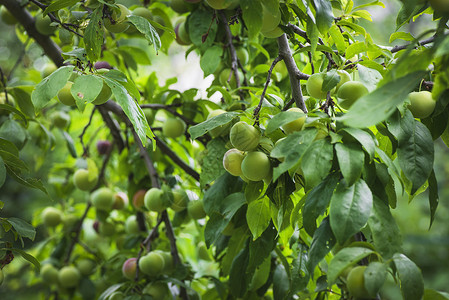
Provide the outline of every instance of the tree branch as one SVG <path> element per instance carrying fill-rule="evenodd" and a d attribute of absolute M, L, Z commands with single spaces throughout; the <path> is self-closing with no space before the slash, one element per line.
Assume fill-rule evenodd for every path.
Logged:
<path fill-rule="evenodd" d="M 186 124 L 191 125 L 196 125 L 197 123 L 172 109 L 173 106 L 171 106 L 160 104 L 144 104 L 139 106 L 142 108 L 161 109 L 163 109 L 167 111 L 173 115 L 176 116 L 184 121 Z"/>
<path fill-rule="evenodd" d="M 21 6 L 20 2 L 13 0 L 0 0 L 0 4 L 4 5 L 15 18 L 20 22 L 27 32 L 41 47 L 49 58 L 59 67 L 64 65 L 64 60 L 62 56 L 62 52 L 58 45 L 52 40 L 49 36 L 43 35 L 36 30 L 35 24 L 35 20 L 32 16 L 26 9 Z"/>
<path fill-rule="evenodd" d="M 120 154 L 125 147 L 125 144 L 120 132 L 120 128 L 116 121 L 113 120 L 109 114 L 108 110 L 103 106 L 106 104 L 101 105 L 97 106 L 98 110 L 102 116 L 103 119 L 107 127 L 109 128 L 114 140 L 117 145 Z M 109 100 L 107 103 L 110 102 Z"/>
<path fill-rule="evenodd" d="M 291 50 L 285 33 L 278 38 L 279 53 L 279 57 L 283 59 L 286 65 L 289 75 L 292 93 L 292 97 L 294 100 L 298 108 L 299 108 L 305 113 L 307 113 L 307 110 L 302 93 L 300 82 L 300 79 L 308 79 L 310 76 L 300 72 L 292 56 Z"/>

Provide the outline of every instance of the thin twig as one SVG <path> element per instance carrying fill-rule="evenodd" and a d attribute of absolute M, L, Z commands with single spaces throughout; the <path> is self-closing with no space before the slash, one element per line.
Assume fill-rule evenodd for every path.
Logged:
<path fill-rule="evenodd" d="M 108 110 L 104 107 L 105 104 L 97 106 L 97 107 L 107 127 L 109 128 L 114 140 L 117 145 L 120 154 L 125 147 L 125 143 L 121 135 L 120 131 L 120 127 L 115 120 L 113 120 L 109 114 Z M 110 99 L 109 101 L 105 103 L 107 103 L 111 101 Z"/>
<path fill-rule="evenodd" d="M 171 108 L 172 106 L 160 104 L 144 104 L 139 106 L 142 108 L 161 109 L 163 109 L 167 111 L 173 115 L 183 120 L 186 124 L 191 125 L 196 125 L 197 123 L 181 114 Z"/>
<path fill-rule="evenodd" d="M 19 65 L 23 58 L 26 53 L 26 48 L 31 39 L 29 38 L 31 37 L 27 37 L 27 39 L 24 44 L 23 47 L 23 48 L 19 56 L 14 65 L 11 69 L 8 75 L 8 79 L 9 81 L 12 77 L 12 76 Z"/>
<path fill-rule="evenodd" d="M 96 107 L 94 107 L 89 118 L 89 120 L 85 127 L 84 127 L 82 132 L 79 136 L 80 142 L 82 146 L 83 150 L 83 155 L 81 156 L 86 157 L 88 154 L 88 147 L 86 147 L 84 143 L 83 138 L 87 131 L 87 130 L 91 124 L 93 117 L 95 113 Z"/>

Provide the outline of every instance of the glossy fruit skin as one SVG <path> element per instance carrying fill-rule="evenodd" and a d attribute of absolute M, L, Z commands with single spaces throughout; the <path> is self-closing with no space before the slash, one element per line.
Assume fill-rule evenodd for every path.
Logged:
<path fill-rule="evenodd" d="M 166 209 L 168 207 L 167 206 L 163 198 L 163 196 L 164 192 L 160 189 L 156 188 L 150 188 L 146 193 L 144 199 L 145 207 L 151 211 L 159 212 L 159 213 Z"/>
<path fill-rule="evenodd" d="M 140 231 L 138 223 L 136 217 L 136 215 L 132 215 L 128 217 L 125 222 L 125 232 L 128 234 L 138 234 Z"/>
<path fill-rule="evenodd" d="M 68 81 L 62 89 L 58 92 L 57 96 L 60 102 L 68 106 L 75 106 L 76 102 L 75 103 L 75 99 L 72 95 L 70 91 L 73 84 L 73 82 L 69 81 Z"/>
<path fill-rule="evenodd" d="M 174 267 L 173 258 L 170 252 L 159 250 L 154 250 L 154 252 L 159 253 L 164 259 L 164 268 L 162 273 L 165 274 L 170 274 L 174 271 Z"/>
<path fill-rule="evenodd" d="M 191 43 L 191 41 L 188 32 L 186 28 L 186 22 L 184 21 L 176 25 L 174 29 L 176 38 L 176 42 L 180 45 L 190 45 Z"/>
<path fill-rule="evenodd" d="M 412 113 L 415 118 L 425 118 L 431 115 L 434 110 L 436 105 L 436 101 L 432 97 L 432 93 L 427 91 L 422 91 L 420 92 L 413 92 L 408 95 L 407 99 L 409 100 L 410 104 L 408 107 Z"/>
<path fill-rule="evenodd" d="M 312 97 L 318 99 L 322 99 L 326 98 L 328 92 L 322 91 L 322 87 L 324 79 L 324 73 L 315 73 L 307 80 L 306 87 L 308 94 Z M 334 89 L 330 92 L 333 93 Z"/>
<path fill-rule="evenodd" d="M 297 119 L 282 126 L 283 129 L 286 134 L 288 134 L 292 133 L 296 131 L 300 131 L 303 127 L 304 124 L 306 120 L 306 116 L 304 116 Z M 296 107 L 294 107 L 289 109 L 286 111 L 302 112 L 300 113 L 304 112 L 300 109 Z"/>
<path fill-rule="evenodd" d="M 429 0 L 430 3 L 432 7 L 435 11 L 445 13 L 449 13 L 449 1 L 447 0 Z"/>
<path fill-rule="evenodd" d="M 242 65 L 244 65 L 248 64 L 249 60 L 249 54 L 248 52 L 245 48 L 241 47 L 240 47 L 236 49 L 236 51 L 237 57 L 239 61 Z"/>
<path fill-rule="evenodd" d="M 16 19 L 11 13 L 5 6 L 2 6 L 0 10 L 0 17 L 3 22 L 8 25 L 13 25 L 17 24 L 17 20 Z"/>
<path fill-rule="evenodd" d="M 281 14 L 279 10 L 275 11 L 276 12 L 271 11 L 264 5 L 262 5 L 263 9 L 263 24 L 261 29 L 261 33 L 268 32 L 275 30 L 278 26 L 281 20 Z"/>
<path fill-rule="evenodd" d="M 258 146 L 260 139 L 261 135 L 259 130 L 243 121 L 240 121 L 233 125 L 230 131 L 230 141 L 233 146 L 239 150 L 244 151 L 250 151 L 254 149 Z"/>
<path fill-rule="evenodd" d="M 44 283 L 49 284 L 57 284 L 58 282 L 58 277 L 59 271 L 52 265 L 53 264 L 47 263 L 43 265 L 42 264 L 40 271 L 40 275 Z"/>
<path fill-rule="evenodd" d="M 337 95 L 339 102 L 338 102 L 341 107 L 345 109 L 349 109 L 358 99 L 369 93 L 368 89 L 363 85 L 363 83 L 355 81 L 348 81 L 340 86 Z"/>
<path fill-rule="evenodd" d="M 129 202 L 129 200 L 127 194 L 123 192 L 117 192 L 114 197 L 114 200 L 113 209 L 117 210 L 121 210 L 127 207 Z"/>
<path fill-rule="evenodd" d="M 243 160 L 245 156 L 244 153 L 237 149 L 233 148 L 233 149 L 228 150 L 225 154 L 223 158 L 223 166 L 230 174 L 234 176 L 238 176 L 242 175 L 242 170 L 241 165 Z"/>
<path fill-rule="evenodd" d="M 136 7 L 132 12 L 133 15 L 142 17 L 148 20 L 152 19 L 152 14 L 148 8 L 142 7 Z"/>
<path fill-rule="evenodd" d="M 161 274 L 164 268 L 164 259 L 162 255 L 156 252 L 151 252 L 146 255 L 140 258 L 139 263 L 138 261 L 139 267 L 139 268 L 142 272 L 143 273 L 152 276 L 156 276 L 160 274 Z"/>
<path fill-rule="evenodd" d="M 95 271 L 96 265 L 95 261 L 85 258 L 80 260 L 79 260 L 76 265 L 77 268 L 82 276 L 87 276 L 92 275 Z"/>
<path fill-rule="evenodd" d="M 62 222 L 62 218 L 63 216 L 61 211 L 60 210 L 53 207 L 46 207 L 42 212 L 42 219 L 44 224 L 48 227 L 54 227 L 58 225 Z"/>
<path fill-rule="evenodd" d="M 232 126 L 232 124 L 230 122 L 229 124 L 225 124 L 217 127 L 209 131 L 210 135 L 214 138 L 219 136 L 223 136 L 229 134 L 230 129 Z M 227 112 L 227 111 L 221 109 L 217 109 L 212 111 L 211 111 L 208 116 L 207 119 L 208 120 L 214 117 Z"/>
<path fill-rule="evenodd" d="M 106 237 L 110 237 L 114 235 L 115 233 L 115 229 L 116 225 L 109 221 L 104 221 L 99 223 L 99 234 L 102 236 Z"/>
<path fill-rule="evenodd" d="M 157 281 L 159 282 L 152 282 L 146 285 L 142 291 L 143 295 L 144 294 L 150 295 L 154 300 L 159 300 L 172 299 L 168 297 L 172 295 L 171 294 L 170 291 L 166 283 Z"/>
<path fill-rule="evenodd" d="M 171 8 L 176 12 L 180 14 L 182 14 L 187 12 L 190 10 L 188 4 L 183 0 L 171 0 L 170 5 Z"/>
<path fill-rule="evenodd" d="M 132 200 L 133 204 L 136 209 L 141 209 L 144 205 L 144 198 L 147 191 L 142 189 L 140 190 L 139 190 L 133 195 L 133 199 Z"/>
<path fill-rule="evenodd" d="M 50 35 L 54 33 L 56 31 L 57 27 L 53 26 L 49 26 L 52 22 L 49 16 L 48 15 L 44 17 L 43 18 L 43 14 L 37 14 L 35 17 L 35 26 L 37 31 L 43 35 Z"/>
<path fill-rule="evenodd" d="M 177 189 L 172 191 L 171 203 L 170 208 L 176 212 L 182 211 L 183 210 L 187 208 L 187 206 L 189 199 L 186 192 L 185 191 L 181 189 Z"/>
<path fill-rule="evenodd" d="M 105 103 L 111 98 L 112 94 L 112 92 L 109 86 L 104 82 L 101 90 L 97 97 L 92 102 L 92 104 L 96 105 L 100 105 Z"/>
<path fill-rule="evenodd" d="M 220 84 L 224 86 L 227 86 L 228 82 L 227 82 L 231 73 L 232 72 L 231 79 L 229 83 L 229 86 L 233 89 L 237 88 L 237 82 L 235 78 L 235 76 L 231 69 L 229 68 L 225 68 L 227 69 L 224 69 L 220 72 L 219 79 Z M 243 83 L 244 76 L 240 69 L 238 70 L 239 82 L 242 83 Z"/>
<path fill-rule="evenodd" d="M 349 273 L 347 277 L 347 288 L 349 292 L 353 297 L 360 298 L 365 298 L 369 297 L 368 291 L 366 290 L 365 285 L 364 273 L 367 267 L 365 266 L 355 266 Z"/>
<path fill-rule="evenodd" d="M 237 0 L 206 0 L 205 2 L 211 7 L 216 10 L 229 9 L 235 8 L 239 3 L 239 1 Z"/>
<path fill-rule="evenodd" d="M 177 138 L 183 135 L 186 129 L 186 125 L 183 120 L 175 118 L 168 118 L 164 123 L 162 127 L 162 132 L 166 137 L 173 138 Z"/>
<path fill-rule="evenodd" d="M 52 121 L 52 122 L 55 127 L 63 129 L 67 127 L 70 122 L 70 117 L 66 112 L 62 111 L 56 111 L 51 114 L 50 118 Z"/>
<path fill-rule="evenodd" d="M 339 88 L 345 83 L 352 80 L 351 76 L 347 71 L 343 70 L 337 70 L 338 75 L 340 76 L 340 80 L 338 84 L 336 85 L 335 89 L 338 93 Z"/>
<path fill-rule="evenodd" d="M 117 5 L 119 9 L 114 9 L 111 16 L 115 23 L 111 22 L 110 18 L 105 18 L 104 21 L 104 25 L 107 30 L 114 33 L 120 33 L 126 30 L 130 25 L 130 24 L 126 22 L 126 20 L 127 16 L 131 14 L 127 7 L 121 4 L 115 4 Z"/>
<path fill-rule="evenodd" d="M 42 77 L 44 78 L 48 76 L 52 73 L 57 70 L 57 68 L 54 64 L 50 63 L 52 64 L 47 64 L 42 71 Z"/>
<path fill-rule="evenodd" d="M 98 210 L 107 211 L 105 212 L 111 211 L 115 200 L 114 198 L 114 194 L 109 188 L 103 187 L 91 193 L 91 197 L 92 205 Z"/>
<path fill-rule="evenodd" d="M 261 32 L 264 37 L 269 38 L 277 38 L 281 36 L 285 32 L 279 27 L 277 27 L 270 31 L 267 31 Z"/>
<path fill-rule="evenodd" d="M 78 285 L 81 278 L 81 275 L 77 268 L 73 266 L 65 266 L 59 270 L 58 277 L 59 284 L 64 288 L 73 288 L 77 286 Z"/>
<path fill-rule="evenodd" d="M 122 273 L 125 278 L 132 280 L 134 280 L 136 275 L 137 263 L 137 258 L 128 258 L 124 263 L 122 267 Z"/>
<path fill-rule="evenodd" d="M 270 173 L 271 167 L 269 159 L 267 155 L 262 152 L 255 151 L 253 152 L 249 152 L 243 160 L 241 166 L 243 175 L 247 178 L 252 181 L 258 181 L 262 180 L 267 177 Z"/>
<path fill-rule="evenodd" d="M 89 179 L 89 171 L 85 169 L 78 169 L 74 174 L 73 179 L 74 185 L 79 189 L 85 191 L 89 191 L 93 189 L 97 183 L 98 178 L 95 177 L 91 179 Z"/>
<path fill-rule="evenodd" d="M 106 69 L 111 70 L 113 67 L 106 61 L 98 61 L 94 64 L 94 68 L 98 70 L 101 69 Z"/>
<path fill-rule="evenodd" d="M 203 201 L 201 200 L 193 200 L 188 203 L 188 208 L 187 206 L 189 216 L 193 219 L 196 220 L 204 218 L 206 215 L 205 211 L 204 210 Z"/>
<path fill-rule="evenodd" d="M 99 140 L 96 144 L 97 151 L 100 155 L 104 155 L 108 152 L 112 145 L 110 141 L 104 140 Z"/>

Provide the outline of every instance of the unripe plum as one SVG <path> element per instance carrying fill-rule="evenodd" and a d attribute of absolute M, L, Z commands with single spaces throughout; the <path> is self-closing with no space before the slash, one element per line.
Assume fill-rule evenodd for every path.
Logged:
<path fill-rule="evenodd" d="M 223 136 L 229 134 L 230 129 L 232 125 L 229 123 L 230 124 L 225 124 L 217 127 L 209 131 L 210 135 L 214 138 L 219 136 Z M 208 116 L 207 119 L 208 120 L 212 118 L 227 112 L 227 111 L 221 109 L 217 109 L 212 111 L 211 111 Z"/>
<path fill-rule="evenodd" d="M 132 200 L 133 204 L 136 209 L 141 209 L 144 205 L 144 198 L 147 191 L 147 190 L 141 189 L 142 190 L 138 190 L 133 196 L 133 198 Z"/>
<path fill-rule="evenodd" d="M 226 152 L 223 158 L 223 166 L 230 174 L 234 176 L 238 176 L 242 175 L 242 171 L 241 166 L 243 160 L 245 156 L 244 155 L 240 150 L 233 148 L 235 149 L 231 149 Z"/>
<path fill-rule="evenodd" d="M 170 7 L 176 12 L 180 14 L 181 14 L 185 13 L 189 11 L 189 7 L 187 3 L 183 0 L 171 0 L 170 3 Z"/>
<path fill-rule="evenodd" d="M 176 40 L 179 45 L 189 45 L 192 43 L 187 30 L 185 21 L 183 21 L 176 25 L 174 29 L 176 37 Z"/>
<path fill-rule="evenodd" d="M 231 73 L 232 73 L 229 85 L 232 89 L 235 89 L 237 86 L 235 76 L 233 72 L 230 68 L 226 68 L 221 71 L 219 77 L 219 81 L 221 85 L 226 86 L 228 80 Z M 244 80 L 244 75 L 239 69 L 238 71 L 238 75 L 240 84 L 242 84 Z"/>
<path fill-rule="evenodd" d="M 81 278 L 81 275 L 77 268 L 73 266 L 65 266 L 59 270 L 58 276 L 58 280 L 60 284 L 63 288 L 73 288 L 77 286 L 78 285 Z"/>
<path fill-rule="evenodd" d="M 351 81 L 351 76 L 347 71 L 343 70 L 337 70 L 338 75 L 340 76 L 340 80 L 336 86 L 335 89 L 338 93 L 339 88 L 345 83 L 349 81 Z"/>
<path fill-rule="evenodd" d="M 47 14 L 44 18 L 43 14 L 40 14 L 40 13 L 35 16 L 35 26 L 37 31 L 43 35 L 50 35 L 54 33 L 56 31 L 57 27 L 49 25 L 53 22 Z"/>
<path fill-rule="evenodd" d="M 164 192 L 161 189 L 157 188 L 152 188 L 146 192 L 144 199 L 145 207 L 151 211 L 160 212 L 161 212 L 167 208 L 167 205 L 164 200 L 163 197 Z"/>
<path fill-rule="evenodd" d="M 109 86 L 104 82 L 103 83 L 102 88 L 100 92 L 96 98 L 91 103 L 95 105 L 100 105 L 105 103 L 111 98 L 112 94 L 112 92 Z"/>
<path fill-rule="evenodd" d="M 349 292 L 353 297 L 360 298 L 365 298 L 369 295 L 367 290 L 365 286 L 365 282 L 364 273 L 367 267 L 368 266 L 355 266 L 349 273 L 347 277 L 347 288 Z"/>
<path fill-rule="evenodd" d="M 270 173 L 271 167 L 269 159 L 267 155 L 262 152 L 256 151 L 255 152 L 251 152 L 246 155 L 242 162 L 242 167 L 241 165 L 243 175 L 247 178 L 252 181 L 258 181 L 262 180 L 267 177 Z"/>
<path fill-rule="evenodd" d="M 177 138 L 183 135 L 186 129 L 186 125 L 183 120 L 175 118 L 168 118 L 164 123 L 162 127 L 162 133 L 167 137 L 173 138 Z"/>
<path fill-rule="evenodd" d="M 70 117 L 66 112 L 62 111 L 56 111 L 51 114 L 50 118 L 52 122 L 55 127 L 63 129 L 67 127 L 70 122 Z"/>
<path fill-rule="evenodd" d="M 107 30 L 114 33 L 120 33 L 126 30 L 130 25 L 130 24 L 126 22 L 126 20 L 127 16 L 131 14 L 127 7 L 121 4 L 116 4 L 118 7 L 118 9 L 113 9 L 111 16 L 111 17 L 115 22 L 113 23 L 108 17 L 104 19 L 104 25 Z"/>
<path fill-rule="evenodd" d="M 92 275 L 94 273 L 96 266 L 96 262 L 90 259 L 85 258 L 78 261 L 76 266 L 79 271 L 81 275 L 86 276 Z"/>
<path fill-rule="evenodd" d="M 92 205 L 98 210 L 107 211 L 105 212 L 111 211 L 115 200 L 114 198 L 114 194 L 109 188 L 103 187 L 91 193 L 91 197 Z"/>
<path fill-rule="evenodd" d="M 44 224 L 48 227 L 54 227 L 58 225 L 62 222 L 62 213 L 60 210 L 53 207 L 46 207 L 42 212 L 42 219 Z"/>
<path fill-rule="evenodd" d="M 138 234 L 140 231 L 136 216 L 137 215 L 132 215 L 128 217 L 125 222 L 125 232 L 128 234 Z"/>
<path fill-rule="evenodd" d="M 129 201 L 128 198 L 127 194 L 123 192 L 117 192 L 115 195 L 114 199 L 113 209 L 119 210 L 123 209 L 128 206 Z"/>
<path fill-rule="evenodd" d="M 201 200 L 194 200 L 189 202 L 187 207 L 189 216 L 193 219 L 195 219 L 195 220 L 204 218 L 206 215 L 205 211 L 204 210 L 203 201 Z"/>
<path fill-rule="evenodd" d="M 9 25 L 13 25 L 17 24 L 17 20 L 5 6 L 2 6 L 0 12 L 0 17 L 5 24 Z"/>
<path fill-rule="evenodd" d="M 172 202 L 170 208 L 177 212 L 184 210 L 187 206 L 189 199 L 186 192 L 182 189 L 172 190 Z"/>
<path fill-rule="evenodd" d="M 140 258 L 139 263 L 138 261 L 139 268 L 143 273 L 152 276 L 156 276 L 162 273 L 162 272 L 164 268 L 164 259 L 162 255 L 156 252 L 151 252 L 146 255 Z"/>
<path fill-rule="evenodd" d="M 269 31 L 262 31 L 263 36 L 267 38 L 277 38 L 281 36 L 285 32 L 279 27 L 275 27 L 273 30 Z"/>
<path fill-rule="evenodd" d="M 438 12 L 445 13 L 449 13 L 449 0 L 429 0 L 430 3 L 433 9 Z"/>
<path fill-rule="evenodd" d="M 281 14 L 279 10 L 275 11 L 271 11 L 264 5 L 262 5 L 263 9 L 263 16 L 261 32 L 269 32 L 275 30 L 278 26 L 281 20 Z"/>
<path fill-rule="evenodd" d="M 1 268 L 0 270 L 0 286 L 3 282 L 4 280 L 4 276 L 5 277 L 3 272 Z"/>
<path fill-rule="evenodd" d="M 59 272 L 52 264 L 48 263 L 42 265 L 40 271 L 40 275 L 44 283 L 49 284 L 57 284 L 58 282 L 58 276 Z"/>
<path fill-rule="evenodd" d="M 232 9 L 236 7 L 239 3 L 239 1 L 237 0 L 206 0 L 206 3 L 211 7 L 216 10 L 228 9 Z"/>
<path fill-rule="evenodd" d="M 143 295 L 144 294 L 150 295 L 152 299 L 157 300 L 162 300 L 171 299 L 171 294 L 169 289 L 166 283 L 158 281 L 156 282 L 152 282 L 146 285 L 142 291 Z"/>
<path fill-rule="evenodd" d="M 327 91 L 322 91 L 322 89 L 325 73 L 316 73 L 312 75 L 311 75 L 309 79 L 307 80 L 306 87 L 308 94 L 314 98 L 318 99 L 322 99 L 326 98 L 327 94 Z M 331 90 L 331 93 L 335 91 L 335 88 Z"/>
<path fill-rule="evenodd" d="M 292 133 L 296 131 L 300 131 L 302 129 L 306 119 L 306 116 L 303 116 L 293 121 L 283 125 L 282 127 L 285 133 L 288 134 Z M 296 107 L 294 107 L 289 109 L 286 111 L 302 112 L 300 113 L 304 112 L 300 109 Z"/>
<path fill-rule="evenodd" d="M 249 61 L 249 54 L 248 52 L 245 48 L 241 47 L 240 47 L 236 49 L 236 51 L 237 57 L 239 61 L 242 65 L 246 65 Z"/>
<path fill-rule="evenodd" d="M 75 106 L 76 102 L 75 98 L 72 95 L 70 91 L 73 84 L 73 82 L 69 81 L 68 81 L 62 89 L 58 92 L 57 96 L 60 102 L 68 106 Z"/>
<path fill-rule="evenodd" d="M 137 258 L 128 258 L 124 263 L 122 267 L 122 272 L 124 277 L 128 278 L 126 279 L 134 280 L 136 275 L 137 263 Z"/>
<path fill-rule="evenodd" d="M 435 109 L 436 103 L 432 96 L 432 93 L 427 91 L 422 91 L 420 92 L 413 92 L 408 95 L 408 99 L 410 103 L 408 107 L 412 113 L 415 118 L 425 118 L 431 115 Z"/>
<path fill-rule="evenodd" d="M 363 85 L 363 83 L 355 81 L 348 81 L 341 85 L 339 89 L 338 90 L 337 96 L 339 100 L 339 104 L 342 108 L 347 109 L 348 109 L 360 98 L 369 93 L 368 89 Z"/>
<path fill-rule="evenodd" d="M 244 151 L 250 151 L 254 149 L 258 146 L 260 139 L 261 134 L 259 130 L 243 121 L 240 121 L 233 125 L 230 131 L 230 141 L 233 146 L 239 150 Z"/>

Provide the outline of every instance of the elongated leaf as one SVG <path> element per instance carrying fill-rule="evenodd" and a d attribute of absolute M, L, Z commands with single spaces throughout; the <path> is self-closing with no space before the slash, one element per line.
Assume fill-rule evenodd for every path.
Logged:
<path fill-rule="evenodd" d="M 260 0 L 240 0 L 240 6 L 242 10 L 242 16 L 245 23 L 248 29 L 248 33 L 250 40 L 254 39 L 260 31 L 262 27 L 263 23 L 263 12 L 262 5 Z"/>
<path fill-rule="evenodd" d="M 13 169 L 8 166 L 6 166 L 7 173 L 15 180 L 21 184 L 28 187 L 38 189 L 48 195 L 48 193 L 41 181 L 37 179 L 30 178 L 26 179 L 21 176 L 17 171 Z"/>
<path fill-rule="evenodd" d="M 192 139 L 195 139 L 218 127 L 229 123 L 234 120 L 238 117 L 238 113 L 234 112 L 228 112 L 221 114 L 207 120 L 201 123 L 194 126 L 191 126 L 188 131 L 191 136 Z"/>
<path fill-rule="evenodd" d="M 128 117 L 141 141 L 144 146 L 147 144 L 147 136 L 151 138 L 154 136 L 150 128 L 143 112 L 139 105 L 137 104 L 124 87 L 124 86 L 117 81 L 104 77 L 106 83 L 111 89 L 114 96 L 117 102 L 122 108 L 126 115 Z"/>
<path fill-rule="evenodd" d="M 351 106 L 350 110 L 341 118 L 349 127 L 365 128 L 380 123 L 386 119 L 396 110 L 396 106 L 404 102 L 408 94 L 412 91 L 422 78 L 424 72 L 414 72 L 396 80 L 392 81 L 377 89 L 371 93 L 361 98 Z"/>
<path fill-rule="evenodd" d="M 187 27 L 190 39 L 194 45 L 200 49 L 202 53 L 213 45 L 217 32 L 218 23 L 213 20 L 214 12 L 209 10 L 203 10 L 197 9 L 192 12 L 189 16 L 187 20 Z M 221 18 L 218 16 L 219 20 Z"/>
<path fill-rule="evenodd" d="M 69 133 L 68 133 L 65 131 L 63 131 L 63 136 L 66 142 L 66 144 L 70 154 L 73 158 L 77 158 L 77 154 L 73 139 L 72 138 Z"/>
<path fill-rule="evenodd" d="M 84 102 L 90 103 L 96 99 L 102 89 L 103 84 L 103 80 L 97 76 L 93 75 L 81 75 L 75 79 L 70 92 L 77 102 L 82 103 L 86 103 Z"/>
<path fill-rule="evenodd" d="M 361 149 L 357 144 L 347 143 L 338 143 L 335 145 L 336 155 L 339 163 L 340 169 L 346 182 L 349 187 L 356 182 L 360 178 L 362 171 L 364 163 L 364 153 Z"/>
<path fill-rule="evenodd" d="M 149 43 L 153 45 L 154 48 L 156 52 L 157 51 L 161 48 L 161 41 L 155 29 L 148 20 L 143 17 L 134 15 L 130 16 L 128 16 L 127 20 L 133 24 L 137 30 L 143 34 L 145 38 L 149 41 Z"/>
<path fill-rule="evenodd" d="M 420 300 L 424 293 L 424 286 L 421 271 L 412 261 L 403 254 L 398 253 L 393 256 L 393 260 L 401 283 L 401 290 L 404 300 Z"/>
<path fill-rule="evenodd" d="M 201 56 L 200 63 L 201 69 L 202 69 L 204 73 L 204 77 L 205 77 L 215 72 L 219 66 L 221 62 L 221 57 L 223 52 L 223 48 L 218 46 L 213 46 L 206 50 L 205 53 Z"/>
<path fill-rule="evenodd" d="M 208 215 L 215 211 L 216 212 L 222 214 L 221 207 L 224 206 L 223 201 L 228 195 L 235 193 L 241 192 L 242 188 L 243 182 L 239 177 L 233 176 L 226 172 L 222 176 L 217 179 L 214 183 L 205 193 L 203 199 L 204 207 L 205 211 Z"/>
<path fill-rule="evenodd" d="M 237 297 L 242 297 L 245 293 L 248 287 L 249 283 L 249 279 L 246 275 L 246 269 L 248 265 L 249 261 L 249 251 L 247 245 L 235 258 L 232 264 L 229 277 L 229 282 L 230 290 L 231 294 Z"/>
<path fill-rule="evenodd" d="M 429 196 L 430 214 L 430 218 L 429 231 L 434 221 L 436 210 L 437 208 L 439 203 L 438 188 L 438 184 L 435 175 L 434 171 L 432 170 L 431 174 L 428 181 L 429 185 Z"/>
<path fill-rule="evenodd" d="M 59 10 L 63 8 L 71 6 L 77 3 L 79 1 L 75 0 L 60 0 L 53 2 L 45 9 L 43 14 L 46 15 L 49 13 Z"/>
<path fill-rule="evenodd" d="M 347 188 L 344 183 L 339 183 L 331 199 L 329 215 L 330 215 L 330 225 L 339 243 L 344 244 L 351 236 L 355 234 L 367 223 L 373 204 L 373 197 L 371 191 L 365 182 L 360 178 L 355 184 Z"/>
<path fill-rule="evenodd" d="M 429 289 L 425 289 L 424 293 L 423 300 L 449 300 L 449 293 L 433 290 Z"/>
<path fill-rule="evenodd" d="M 33 92 L 32 91 L 31 99 L 34 105 L 38 109 L 40 109 L 47 105 L 47 104 L 52 98 L 56 96 L 58 92 L 62 89 L 67 82 L 73 72 L 74 66 L 65 66 L 60 68 L 45 78 L 38 84 Z"/>
<path fill-rule="evenodd" d="M 346 45 L 345 40 L 342 34 L 339 29 L 336 25 L 332 25 L 329 30 L 329 34 L 330 34 L 334 42 L 337 49 L 340 53 L 344 53 L 346 48 Z"/>
<path fill-rule="evenodd" d="M 92 14 L 88 25 L 85 30 L 83 40 L 84 38 L 85 47 L 88 58 L 92 61 L 96 61 L 100 57 L 101 53 L 101 47 L 103 43 L 103 31 L 100 25 L 102 21 L 103 5 L 101 5 L 94 10 Z"/>
<path fill-rule="evenodd" d="M 375 142 L 372 136 L 367 132 L 363 130 L 356 128 L 344 128 L 343 131 L 347 132 L 361 144 L 370 157 L 371 161 L 374 157 L 376 146 Z"/>
<path fill-rule="evenodd" d="M 268 123 L 266 129 L 266 134 L 270 134 L 284 125 L 305 116 L 305 114 L 301 112 L 291 111 L 284 111 L 275 115 Z"/>
<path fill-rule="evenodd" d="M 313 0 L 314 8 L 315 6 L 316 16 L 316 23 L 319 30 L 322 34 L 328 33 L 327 32 L 331 26 L 334 20 L 334 18 L 332 10 L 331 2 L 326 0 Z"/>
<path fill-rule="evenodd" d="M 286 295 L 287 295 L 290 288 L 290 280 L 288 276 L 288 274 L 284 266 L 285 265 L 280 264 L 276 266 L 273 277 L 273 293 L 274 299 L 285 299 Z"/>
<path fill-rule="evenodd" d="M 365 287 L 371 297 L 375 297 L 378 292 L 384 283 L 387 275 L 387 270 L 388 266 L 382 263 L 378 262 L 371 262 L 368 266 L 364 273 L 364 277 Z"/>
<path fill-rule="evenodd" d="M 36 231 L 34 227 L 29 224 L 25 221 L 21 219 L 13 217 L 12 217 L 8 219 L 8 222 L 12 225 L 19 235 L 20 235 L 31 240 L 34 240 L 36 233 Z"/>
<path fill-rule="evenodd" d="M 313 274 L 315 268 L 322 259 L 331 251 L 332 247 L 336 244 L 336 240 L 334 235 L 331 229 L 328 216 L 322 222 L 319 227 L 314 233 L 313 238 L 309 251 L 309 259 L 307 265 L 307 267 L 310 273 Z"/>
<path fill-rule="evenodd" d="M 17 87 L 12 90 L 12 93 L 15 97 L 15 99 L 21 111 L 27 115 L 29 117 L 33 118 L 35 117 L 35 113 L 34 106 L 31 100 L 31 96 L 29 92 L 26 92 L 23 88 Z"/>
<path fill-rule="evenodd" d="M 2 187 L 6 179 L 6 168 L 3 160 L 0 156 L 0 188 Z"/>
<path fill-rule="evenodd" d="M 249 203 L 246 215 L 246 219 L 250 230 L 253 236 L 253 240 L 258 239 L 268 226 L 270 224 L 271 218 L 268 196 L 263 198 L 258 200 L 253 201 Z"/>
<path fill-rule="evenodd" d="M 316 229 L 316 220 L 319 216 L 325 212 L 330 202 L 332 195 L 339 180 L 339 173 L 334 173 L 330 175 L 318 185 L 309 192 L 306 196 L 305 204 L 303 210 L 303 225 L 305 229 L 309 235 L 313 236 Z"/>
<path fill-rule="evenodd" d="M 434 146 L 431 134 L 425 125 L 416 120 L 410 119 L 410 122 L 405 121 L 400 123 L 402 131 L 398 138 L 398 151 L 397 149 L 399 163 L 404 174 L 412 183 L 412 188 L 411 193 L 414 194 L 427 180 L 432 172 L 434 159 Z M 407 113 L 411 119 L 411 113 L 407 112 Z"/>
<path fill-rule="evenodd" d="M 40 270 L 40 264 L 38 260 L 35 257 L 28 253 L 20 249 L 14 248 L 8 248 L 8 250 L 12 250 L 14 252 L 18 253 L 26 260 L 31 263 L 36 267 L 38 273 Z"/>
<path fill-rule="evenodd" d="M 213 139 L 208 143 L 206 147 L 207 151 L 205 156 L 203 157 L 202 170 L 200 177 L 200 183 L 202 187 L 212 182 L 226 172 L 223 166 L 223 157 L 227 150 L 226 146 L 225 148 L 226 142 L 222 139 Z"/>
<path fill-rule="evenodd" d="M 337 280 L 338 276 L 348 267 L 354 264 L 370 254 L 374 253 L 374 251 L 370 249 L 363 247 L 348 247 L 340 250 L 334 257 L 331 261 L 328 268 L 328 283 L 330 288 L 333 283 Z"/>
<path fill-rule="evenodd" d="M 321 182 L 328 174 L 332 166 L 333 154 L 333 148 L 327 137 L 313 142 L 304 154 L 301 161 L 301 165 L 302 171 L 304 175 L 306 183 L 306 190 L 312 188 Z"/>

